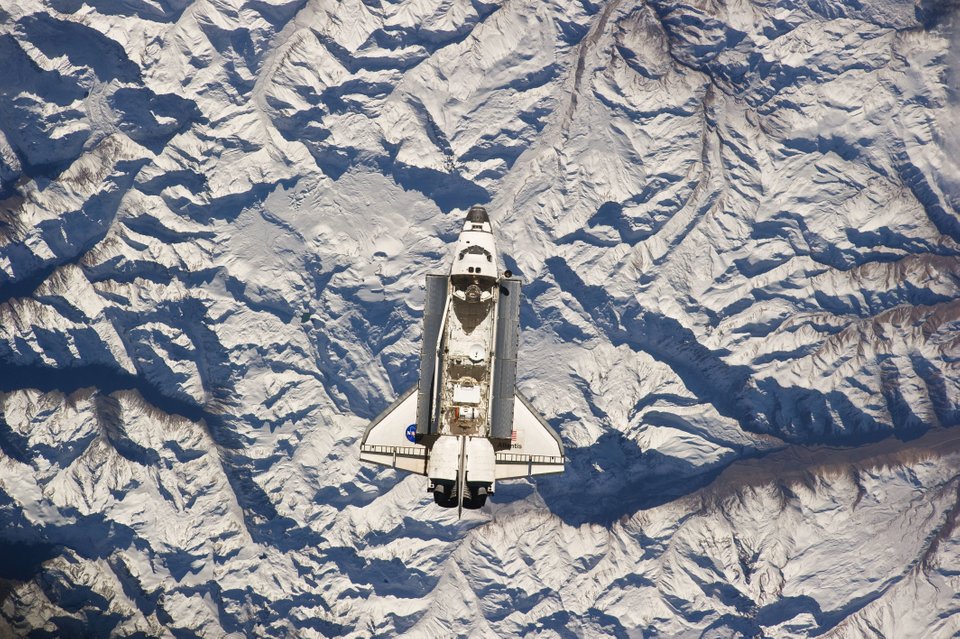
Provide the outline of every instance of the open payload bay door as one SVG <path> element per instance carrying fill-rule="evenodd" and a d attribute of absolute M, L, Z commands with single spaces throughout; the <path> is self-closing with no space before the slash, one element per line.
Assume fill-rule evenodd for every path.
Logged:
<path fill-rule="evenodd" d="M 527 399 L 517 392 L 513 415 L 513 429 L 511 435 L 511 449 L 495 453 L 495 475 L 497 480 L 563 472 L 564 468 L 563 446 L 559 437 Z"/>
<path fill-rule="evenodd" d="M 417 386 L 413 386 L 373 421 L 368 427 L 361 442 L 360 460 L 400 469 L 422 475 L 426 475 L 426 467 L 427 451 L 425 447 L 416 443 L 417 417 Z"/>

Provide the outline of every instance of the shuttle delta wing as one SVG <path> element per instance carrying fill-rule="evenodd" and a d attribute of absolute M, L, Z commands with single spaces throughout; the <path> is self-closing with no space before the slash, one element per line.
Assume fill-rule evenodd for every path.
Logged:
<path fill-rule="evenodd" d="M 495 473 L 498 480 L 564 472 L 564 459 L 563 446 L 559 437 L 527 399 L 517 392 L 514 403 L 513 424 L 510 449 L 496 453 Z"/>
<path fill-rule="evenodd" d="M 417 420 L 417 387 L 414 386 L 407 391 L 368 426 L 361 442 L 361 461 L 372 462 L 418 474 L 426 475 L 427 448 L 416 443 Z"/>

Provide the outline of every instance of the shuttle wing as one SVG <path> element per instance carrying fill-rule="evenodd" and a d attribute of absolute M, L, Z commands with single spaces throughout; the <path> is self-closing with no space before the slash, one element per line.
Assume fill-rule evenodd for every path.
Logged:
<path fill-rule="evenodd" d="M 495 475 L 497 480 L 563 472 L 564 468 L 563 446 L 559 437 L 527 399 L 517 392 L 514 406 L 512 444 L 509 450 L 496 453 Z"/>
<path fill-rule="evenodd" d="M 427 448 L 415 442 L 417 415 L 417 385 L 408 390 L 369 425 L 362 439 L 360 457 L 361 461 L 371 462 L 419 474 L 426 475 Z"/>

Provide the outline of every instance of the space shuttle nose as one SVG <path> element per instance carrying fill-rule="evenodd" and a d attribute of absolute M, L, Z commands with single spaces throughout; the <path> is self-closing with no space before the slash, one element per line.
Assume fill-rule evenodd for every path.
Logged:
<path fill-rule="evenodd" d="M 467 215 L 467 220 L 472 223 L 479 224 L 489 222 L 489 218 L 485 208 L 482 206 L 476 205 L 471 207 Z"/>

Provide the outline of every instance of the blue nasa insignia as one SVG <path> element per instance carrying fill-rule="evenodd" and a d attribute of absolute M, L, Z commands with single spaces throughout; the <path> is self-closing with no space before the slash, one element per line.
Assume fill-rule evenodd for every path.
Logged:
<path fill-rule="evenodd" d="M 416 424 L 410 424 L 406 429 L 405 433 L 407 439 L 411 442 L 416 443 Z"/>

